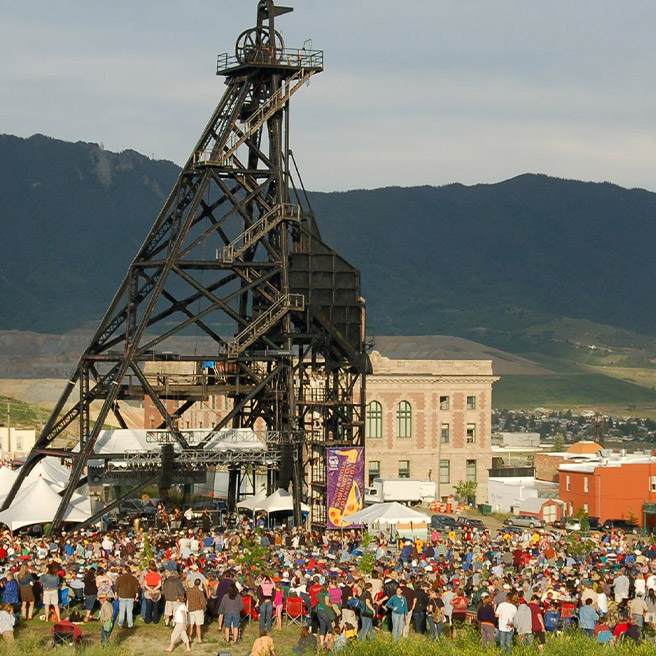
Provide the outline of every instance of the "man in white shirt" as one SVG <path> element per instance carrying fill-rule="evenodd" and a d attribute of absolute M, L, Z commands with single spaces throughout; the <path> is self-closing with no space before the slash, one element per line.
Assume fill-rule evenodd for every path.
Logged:
<path fill-rule="evenodd" d="M 622 573 L 615 578 L 613 586 L 614 592 L 615 601 L 619 603 L 624 599 L 629 599 L 629 591 L 630 581 L 623 570 Z"/>
<path fill-rule="evenodd" d="M 512 651 L 513 635 L 514 626 L 513 621 L 518 608 L 514 604 L 515 596 L 515 592 L 509 592 L 505 601 L 499 604 L 496 609 L 496 614 L 498 621 L 500 644 L 501 649 L 508 652 Z"/>

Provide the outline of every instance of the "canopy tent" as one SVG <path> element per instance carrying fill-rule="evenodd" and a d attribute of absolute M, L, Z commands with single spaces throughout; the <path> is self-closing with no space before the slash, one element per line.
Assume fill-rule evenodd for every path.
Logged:
<path fill-rule="evenodd" d="M 237 503 L 237 508 L 244 508 L 250 510 L 254 510 L 255 506 L 266 499 L 267 495 L 266 488 L 257 493 L 253 496 L 248 497 L 241 501 Z"/>
<path fill-rule="evenodd" d="M 40 479 L 47 481 L 55 491 L 59 492 L 66 488 L 70 475 L 70 469 L 62 464 L 59 458 L 50 456 L 44 458 L 37 463 L 32 470 L 23 483 L 20 489 L 25 489 Z"/>
<path fill-rule="evenodd" d="M 17 477 L 17 472 L 6 466 L 2 466 L 0 469 L 0 499 L 4 499 L 6 497 L 14 483 Z"/>
<path fill-rule="evenodd" d="M 343 518 L 343 523 L 347 525 L 359 524 L 370 525 L 389 525 L 401 523 L 430 523 L 429 517 L 425 514 L 407 507 L 397 502 L 387 502 L 374 504 L 359 511 Z"/>
<path fill-rule="evenodd" d="M 277 489 L 274 493 L 253 505 L 252 509 L 256 511 L 263 511 L 269 514 L 276 512 L 289 511 L 293 511 L 293 498 L 288 491 L 281 489 Z M 301 508 L 302 512 L 309 512 L 309 507 L 305 504 L 301 502 Z"/>
<path fill-rule="evenodd" d="M 11 506 L 4 511 L 0 512 L 0 523 L 5 524 L 12 532 L 20 528 L 36 524 L 44 524 L 52 521 L 62 499 L 45 479 L 39 478 L 30 485 L 21 489 Z M 64 522 L 80 522 L 90 517 L 91 513 L 89 499 L 75 494 L 64 516 Z"/>

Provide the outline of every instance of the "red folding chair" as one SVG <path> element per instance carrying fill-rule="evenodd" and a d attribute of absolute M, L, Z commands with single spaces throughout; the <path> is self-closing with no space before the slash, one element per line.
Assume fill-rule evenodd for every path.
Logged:
<path fill-rule="evenodd" d="M 306 614 L 303 599 L 299 597 L 287 597 L 286 604 L 285 613 L 287 620 L 287 624 L 293 624 L 301 626 L 303 621 L 303 618 Z"/>
<path fill-rule="evenodd" d="M 253 618 L 254 614 L 253 605 L 253 601 L 252 597 L 248 596 L 242 596 L 243 606 L 241 613 L 240 622 L 242 624 L 248 624 Z"/>

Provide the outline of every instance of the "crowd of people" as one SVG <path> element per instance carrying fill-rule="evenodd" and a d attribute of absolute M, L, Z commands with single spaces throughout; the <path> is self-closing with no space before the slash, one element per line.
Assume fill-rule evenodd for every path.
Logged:
<path fill-rule="evenodd" d="M 505 651 L 520 643 L 533 643 L 541 650 L 548 634 L 578 630 L 598 642 L 647 639 L 656 631 L 656 545 L 617 530 L 574 539 L 564 531 L 532 530 L 521 533 L 498 530 L 429 531 L 427 535 L 405 539 L 387 531 L 364 534 L 356 530 L 320 533 L 297 528 L 273 530 L 249 527 L 246 521 L 237 530 L 190 526 L 176 531 L 155 529 L 91 531 L 63 534 L 55 538 L 0 534 L 0 565 L 3 569 L 0 632 L 4 640 L 12 641 L 16 622 L 51 621 L 53 636 L 64 634 L 78 642 L 84 634 L 98 633 L 101 643 L 107 643 L 117 628 L 133 632 L 137 622 L 148 625 L 162 622 L 172 629 L 168 652 L 182 642 L 186 649 L 202 642 L 208 631 L 216 631 L 226 643 L 239 641 L 245 621 L 258 623 L 260 634 L 250 652 L 255 656 L 275 656 L 273 632 L 289 622 L 299 624 L 300 636 L 294 651 L 338 651 L 349 641 L 374 639 L 378 630 L 390 631 L 394 640 L 402 640 L 412 632 L 434 640 L 457 638 L 467 625 L 478 629 L 482 648 L 498 642 Z M 259 554 L 257 563 L 248 555 Z"/>

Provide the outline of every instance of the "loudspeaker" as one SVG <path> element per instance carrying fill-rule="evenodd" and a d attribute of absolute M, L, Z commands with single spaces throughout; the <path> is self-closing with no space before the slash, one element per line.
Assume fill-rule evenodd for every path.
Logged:
<path fill-rule="evenodd" d="M 161 468 L 159 485 L 160 493 L 160 496 L 164 496 L 161 492 L 165 492 L 169 490 L 171 486 L 173 477 L 175 456 L 174 452 L 174 448 L 172 444 L 164 444 L 161 448 Z"/>
<path fill-rule="evenodd" d="M 281 457 L 278 476 L 278 487 L 282 489 L 288 490 L 291 481 L 293 476 L 293 469 L 294 465 L 293 456 L 293 444 L 289 441 L 284 441 L 281 447 Z"/>

